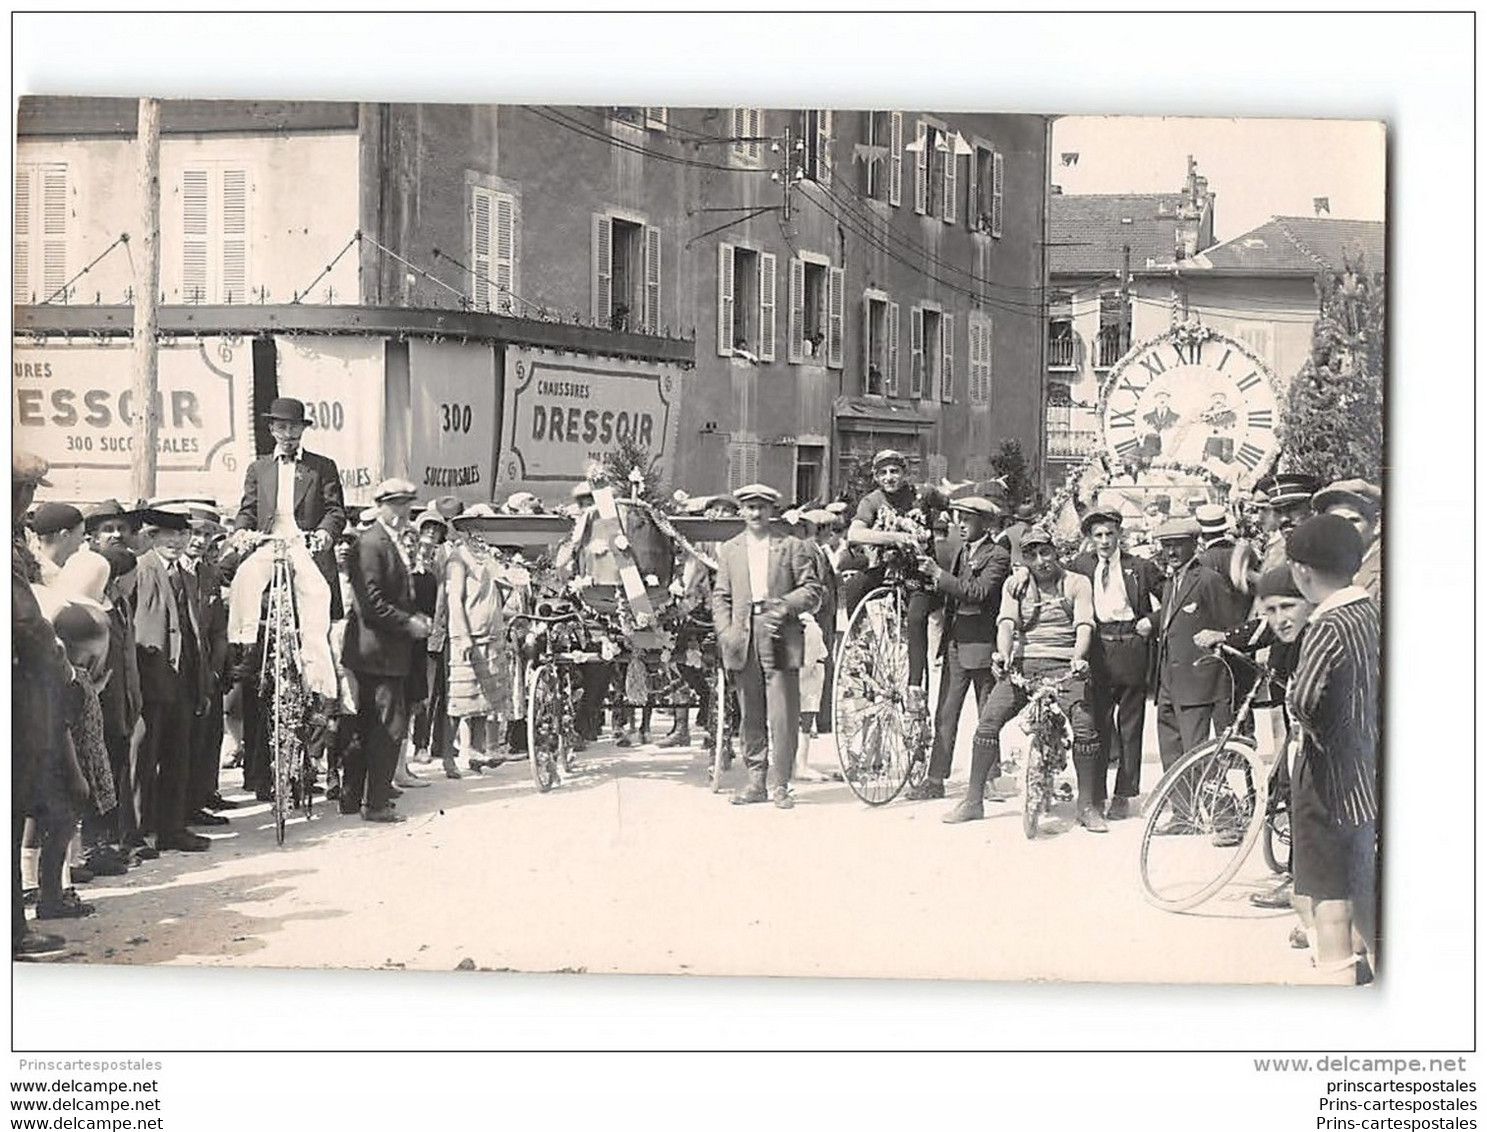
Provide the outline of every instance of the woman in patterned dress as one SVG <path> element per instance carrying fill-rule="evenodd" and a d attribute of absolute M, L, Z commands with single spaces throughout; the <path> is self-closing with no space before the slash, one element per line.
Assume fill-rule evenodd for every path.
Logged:
<path fill-rule="evenodd" d="M 473 766 L 482 762 L 481 753 L 494 755 L 503 744 L 504 722 L 510 711 L 511 684 L 503 607 L 506 596 L 500 583 L 501 565 L 483 541 L 467 529 L 469 521 L 493 514 L 490 508 L 476 505 L 454 520 L 455 536 L 449 544 L 445 573 L 448 613 L 448 653 L 447 714 L 458 726 L 458 745 Z"/>

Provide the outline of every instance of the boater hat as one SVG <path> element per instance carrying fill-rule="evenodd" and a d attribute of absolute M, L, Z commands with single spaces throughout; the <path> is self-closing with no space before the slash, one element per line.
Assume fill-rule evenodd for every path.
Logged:
<path fill-rule="evenodd" d="M 1193 513 L 1202 534 L 1208 536 L 1221 534 L 1228 530 L 1230 523 L 1230 517 L 1228 512 L 1223 506 L 1216 504 L 1204 504 L 1197 507 Z"/>

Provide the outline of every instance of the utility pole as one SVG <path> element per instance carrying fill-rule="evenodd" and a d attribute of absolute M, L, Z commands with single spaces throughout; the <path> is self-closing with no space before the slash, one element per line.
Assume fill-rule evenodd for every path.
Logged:
<path fill-rule="evenodd" d="M 1120 352 L 1122 356 L 1129 348 L 1133 333 L 1133 305 L 1131 301 L 1131 273 L 1130 268 L 1131 246 L 1127 244 L 1122 247 L 1122 265 L 1120 295 L 1121 299 L 1121 315 L 1124 321 L 1123 332 L 1120 336 Z"/>
<path fill-rule="evenodd" d="M 140 278 L 136 281 L 133 338 L 134 361 L 132 442 L 130 472 L 131 491 L 136 499 L 149 499 L 157 494 L 157 442 L 159 429 L 158 388 L 158 308 L 160 277 L 160 128 L 161 106 L 159 99 L 141 98 L 138 110 L 138 189 L 142 238 L 134 245 L 140 253 Z"/>
<path fill-rule="evenodd" d="M 791 194 L 794 182 L 794 153 L 792 148 L 792 131 L 787 127 L 784 137 L 785 144 L 784 152 L 783 195 L 783 217 L 785 221 L 789 221 L 791 217 Z"/>

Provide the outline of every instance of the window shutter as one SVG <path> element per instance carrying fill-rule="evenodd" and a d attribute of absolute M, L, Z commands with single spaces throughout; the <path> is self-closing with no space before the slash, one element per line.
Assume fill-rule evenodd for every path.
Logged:
<path fill-rule="evenodd" d="M 229 169 L 222 172 L 221 273 L 219 301 L 230 304 L 247 302 L 248 276 L 247 171 L 240 169 Z"/>
<path fill-rule="evenodd" d="M 494 197 L 495 213 L 495 236 L 493 252 L 496 290 L 495 301 L 496 309 L 502 313 L 511 313 L 514 305 L 514 221 L 515 199 L 509 195 L 498 194 Z"/>
<path fill-rule="evenodd" d="M 759 353 L 760 361 L 771 362 L 775 361 L 776 315 L 776 255 L 769 253 L 760 253 L 760 266 L 759 292 L 760 300 L 759 327 L 760 338 Z"/>
<path fill-rule="evenodd" d="M 645 124 L 648 129 L 666 130 L 668 121 L 668 107 L 645 107 Z"/>
<path fill-rule="evenodd" d="M 899 392 L 899 304 L 890 302 L 888 306 L 888 355 L 885 381 L 889 395 L 897 396 Z"/>
<path fill-rule="evenodd" d="M 923 311 L 919 306 L 911 309 L 911 367 L 909 387 L 909 397 L 916 399 L 921 398 L 923 391 L 924 330 Z"/>
<path fill-rule="evenodd" d="M 816 148 L 817 154 L 817 171 L 816 180 L 823 185 L 831 185 L 833 110 L 827 109 L 818 111 L 816 120 L 817 126 Z"/>
<path fill-rule="evenodd" d="M 991 217 L 991 234 L 995 237 L 1002 236 L 1004 167 L 1003 154 L 999 152 L 993 155 Z"/>
<path fill-rule="evenodd" d="M 805 266 L 803 261 L 792 257 L 789 261 L 788 295 L 789 305 L 787 320 L 787 362 L 792 363 L 800 363 L 803 359 L 803 342 L 805 287 Z"/>
<path fill-rule="evenodd" d="M 762 124 L 762 110 L 755 108 L 751 108 L 748 113 L 749 125 L 748 135 L 755 139 L 749 143 L 748 155 L 750 160 L 757 163 L 762 151 L 762 143 L 757 139 L 762 136 L 763 129 Z"/>
<path fill-rule="evenodd" d="M 828 275 L 828 306 L 827 365 L 832 368 L 842 368 L 843 362 L 844 328 L 844 268 L 830 268 Z"/>
<path fill-rule="evenodd" d="M 979 147 L 974 147 L 968 162 L 968 169 L 966 203 L 966 216 L 967 226 L 971 231 L 975 231 L 977 227 L 979 203 L 977 199 L 979 176 L 979 156 L 982 151 Z"/>
<path fill-rule="evenodd" d="M 954 316 L 949 313 L 942 313 L 940 321 L 941 331 L 941 366 L 940 399 L 945 402 L 954 402 Z"/>
<path fill-rule="evenodd" d="M 928 158 L 927 125 L 921 121 L 916 124 L 915 183 L 914 209 L 917 214 L 927 213 L 928 177 Z"/>
<path fill-rule="evenodd" d="M 986 405 L 990 406 L 992 402 L 993 352 L 993 318 L 989 315 L 985 315 L 983 323 L 983 367 L 982 372 L 983 394 L 983 400 Z"/>
<path fill-rule="evenodd" d="M 183 174 L 183 266 L 181 296 L 183 303 L 206 302 L 208 282 L 208 234 L 209 178 L 206 170 L 186 170 Z"/>
<path fill-rule="evenodd" d="M 67 174 L 65 165 L 42 166 L 42 277 L 44 297 L 49 297 L 62 289 L 68 281 L 67 262 Z"/>
<path fill-rule="evenodd" d="M 478 311 L 489 311 L 491 307 L 492 286 L 491 233 L 492 221 L 491 194 L 483 188 L 472 186 L 472 231 L 471 236 L 472 294 L 474 308 Z"/>
<path fill-rule="evenodd" d="M 871 392 L 883 392 L 882 388 L 875 391 L 871 389 L 870 371 L 874 360 L 872 354 L 871 343 L 872 302 L 865 293 L 861 305 L 861 319 L 862 333 L 861 337 L 862 355 L 860 388 L 864 394 Z M 886 383 L 887 379 L 886 375 L 880 375 L 881 382 Z"/>
<path fill-rule="evenodd" d="M 644 332 L 652 334 L 659 334 L 661 263 L 661 235 L 658 227 L 647 225 L 644 229 L 644 277 L 645 281 L 644 302 Z"/>
<path fill-rule="evenodd" d="M 901 193 L 903 150 L 903 134 L 902 113 L 894 110 L 890 115 L 890 156 L 889 203 L 893 206 L 899 206 L 901 202 Z"/>
<path fill-rule="evenodd" d="M 743 454 L 744 458 L 743 472 L 746 483 L 759 482 L 759 467 L 760 445 L 756 439 L 745 442 Z"/>
<path fill-rule="evenodd" d="M 30 266 L 31 240 L 33 229 L 32 219 L 34 166 L 16 164 L 15 171 L 14 226 L 14 257 L 13 302 L 17 305 L 26 305 L 33 302 Z M 43 300 L 48 296 L 37 296 L 35 301 Z"/>
<path fill-rule="evenodd" d="M 717 331 L 717 351 L 720 356 L 728 357 L 733 355 L 734 293 L 734 249 L 731 244 L 719 243 L 718 248 Z"/>
<path fill-rule="evenodd" d="M 593 323 L 602 328 L 608 328 L 611 322 L 612 308 L 612 226 L 610 217 L 594 213 L 591 243 L 593 272 L 592 279 L 591 312 Z"/>
<path fill-rule="evenodd" d="M 1271 323 L 1235 323 L 1235 336 L 1248 347 L 1268 366 L 1272 366 L 1273 335 Z"/>
<path fill-rule="evenodd" d="M 955 143 L 953 134 L 946 139 L 949 148 L 944 155 L 943 208 L 943 218 L 946 223 L 954 223 L 957 213 L 957 196 L 956 191 L 958 158 L 955 152 Z"/>

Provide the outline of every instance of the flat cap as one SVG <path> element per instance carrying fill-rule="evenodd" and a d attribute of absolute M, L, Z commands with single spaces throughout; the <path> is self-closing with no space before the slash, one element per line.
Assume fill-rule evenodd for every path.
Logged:
<path fill-rule="evenodd" d="M 781 494 L 775 489 L 763 483 L 753 483 L 740 488 L 733 493 L 733 497 L 741 504 L 747 502 L 762 502 L 777 506 L 781 499 Z"/>
<path fill-rule="evenodd" d="M 1049 529 L 1039 524 L 1030 526 L 1023 532 L 1020 542 L 1021 547 L 1025 548 L 1036 545 L 1053 545 L 1053 539 Z"/>
<path fill-rule="evenodd" d="M 1286 537 L 1286 554 L 1289 561 L 1309 566 L 1330 575 L 1351 577 L 1359 569 L 1364 551 L 1361 538 L 1352 523 L 1337 515 L 1323 514 L 1310 517 L 1297 525 Z"/>
<path fill-rule="evenodd" d="M 1159 541 L 1173 540 L 1189 538 L 1197 538 L 1201 532 L 1201 528 L 1196 520 L 1190 517 L 1183 517 L 1168 520 L 1159 525 L 1154 533 L 1154 538 Z"/>
<path fill-rule="evenodd" d="M 33 453 L 17 448 L 13 452 L 13 484 L 28 484 L 40 486 L 53 486 L 45 477 L 51 468 L 47 460 Z"/>
<path fill-rule="evenodd" d="M 1295 583 L 1293 574 L 1289 565 L 1283 565 L 1271 569 L 1262 574 L 1256 586 L 1256 596 L 1261 599 L 1269 597 L 1284 597 L 1305 598 Z"/>
<path fill-rule="evenodd" d="M 1313 510 L 1321 514 L 1336 506 L 1346 506 L 1368 517 L 1376 517 L 1381 510 L 1382 494 L 1378 487 L 1361 479 L 1351 479 L 1334 482 L 1315 494 L 1312 499 Z"/>
<path fill-rule="evenodd" d="M 840 522 L 837 514 L 824 508 L 815 508 L 804 512 L 803 517 L 808 521 L 818 526 L 829 526 Z"/>
<path fill-rule="evenodd" d="M 417 497 L 417 489 L 410 481 L 396 477 L 386 479 L 378 484 L 373 494 L 374 502 L 379 503 L 397 501 L 411 501 Z"/>
<path fill-rule="evenodd" d="M 1083 534 L 1088 534 L 1094 525 L 1098 523 L 1109 523 L 1120 527 L 1123 522 L 1123 517 L 1119 511 L 1112 508 L 1102 507 L 1089 510 L 1081 520 L 1080 529 Z"/>
<path fill-rule="evenodd" d="M 981 516 L 990 519 L 1000 516 L 1003 511 L 992 501 L 982 496 L 966 495 L 951 500 L 948 505 L 951 511 L 963 511 Z"/>
<path fill-rule="evenodd" d="M 71 529 L 82 524 L 84 520 L 82 513 L 75 507 L 65 503 L 48 502 L 41 504 L 36 508 L 31 525 L 37 535 L 50 535 Z"/>
<path fill-rule="evenodd" d="M 908 462 L 907 458 L 902 452 L 891 449 L 882 449 L 875 454 L 872 461 L 872 467 L 874 471 L 885 465 L 895 463 L 907 469 Z"/>

